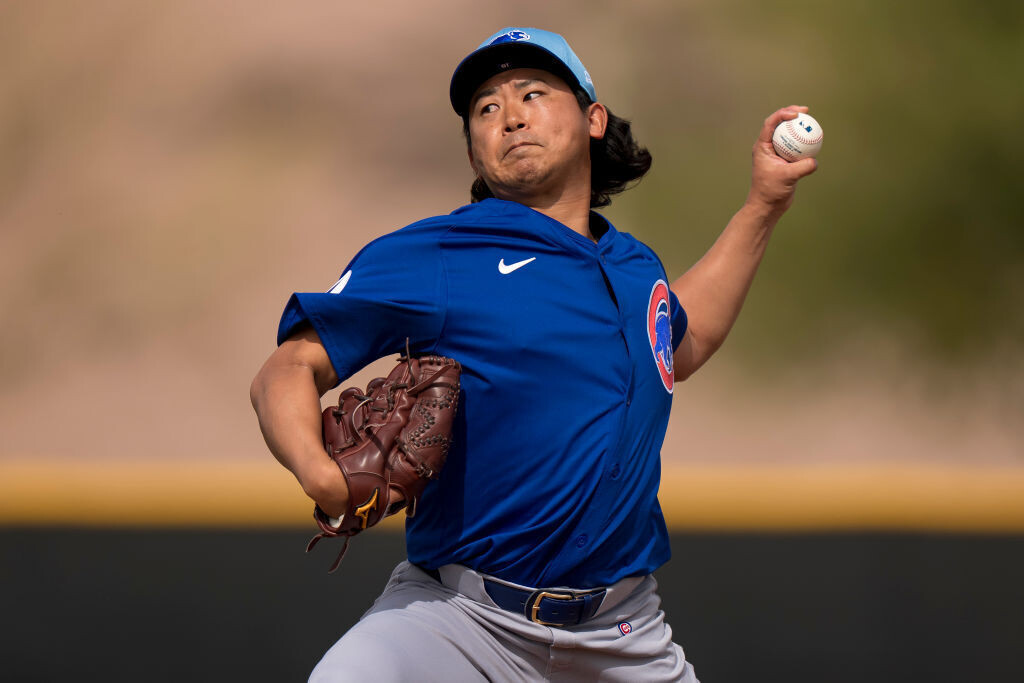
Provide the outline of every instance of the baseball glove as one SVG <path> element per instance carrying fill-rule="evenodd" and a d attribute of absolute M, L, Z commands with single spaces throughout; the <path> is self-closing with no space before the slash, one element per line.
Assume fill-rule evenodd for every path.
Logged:
<path fill-rule="evenodd" d="M 364 393 L 353 387 L 340 393 L 338 404 L 323 411 L 323 440 L 328 453 L 338 465 L 348 485 L 349 507 L 340 519 L 332 519 L 316 504 L 313 517 L 322 531 L 307 544 L 308 553 L 321 538 L 345 536 L 345 542 L 329 572 L 333 572 L 341 563 L 351 537 L 405 508 L 408 516 L 413 516 L 420 496 L 429 480 L 437 478 L 444 464 L 451 442 L 451 430 L 458 403 L 461 367 L 457 361 L 441 356 L 412 357 L 408 348 L 388 377 L 371 380 Z"/>

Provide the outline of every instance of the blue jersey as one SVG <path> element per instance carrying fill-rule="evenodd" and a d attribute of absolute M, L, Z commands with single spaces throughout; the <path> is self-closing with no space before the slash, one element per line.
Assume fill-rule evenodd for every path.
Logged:
<path fill-rule="evenodd" d="M 686 315 L 668 285 L 662 264 L 650 248 L 593 214 L 591 219 L 608 228 L 596 243 L 543 214 L 517 203 L 491 199 L 424 220 L 373 241 L 358 254 L 329 293 L 293 294 L 282 316 L 277 339 L 282 343 L 302 322 L 309 322 L 319 335 L 339 377 L 344 378 L 381 356 L 401 352 L 408 337 L 414 351 L 455 357 L 463 365 L 462 394 L 453 433 L 454 442 L 439 480 L 428 485 L 406 529 L 409 560 L 431 569 L 453 562 L 521 585 L 591 587 L 608 585 L 622 578 L 649 573 L 669 559 L 668 535 L 656 495 L 660 478 L 660 452 L 669 416 L 673 386 L 672 353 L 686 332 Z"/>

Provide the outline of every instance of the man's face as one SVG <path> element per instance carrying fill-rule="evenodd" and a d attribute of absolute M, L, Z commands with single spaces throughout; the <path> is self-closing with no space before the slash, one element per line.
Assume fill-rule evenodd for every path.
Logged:
<path fill-rule="evenodd" d="M 470 139 L 469 158 L 474 170 L 499 198 L 522 200 L 544 195 L 563 196 L 566 192 L 585 191 L 589 198 L 590 168 L 589 144 L 591 137 L 600 138 L 604 133 L 606 115 L 602 104 L 592 104 L 583 112 L 570 87 L 560 78 L 548 72 L 536 69 L 514 69 L 493 76 L 478 88 L 470 102 L 468 117 Z"/>

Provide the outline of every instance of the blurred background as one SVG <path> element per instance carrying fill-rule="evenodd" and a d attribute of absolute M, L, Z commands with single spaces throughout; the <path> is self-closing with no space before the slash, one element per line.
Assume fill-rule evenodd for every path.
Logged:
<path fill-rule="evenodd" d="M 358 539 L 336 575 L 323 574 L 334 556 L 300 553 L 313 528 L 309 501 L 265 448 L 248 400 L 248 383 L 273 348 L 278 317 L 291 291 L 325 291 L 360 247 L 380 234 L 467 203 L 471 179 L 459 122 L 447 102 L 448 79 L 458 61 L 501 25 L 537 26 L 564 33 L 594 77 L 599 99 L 628 120 L 655 158 L 651 173 L 604 212 L 619 227 L 653 246 L 674 278 L 701 256 L 746 196 L 751 145 L 765 117 L 780 106 L 805 103 L 826 131 L 818 173 L 801 183 L 794 206 L 779 225 L 738 325 L 716 359 L 676 390 L 660 497 L 674 535 L 674 558 L 659 574 L 669 621 L 702 680 L 1016 680 L 1024 628 L 1024 235 L 1020 198 L 1024 139 L 1024 10 L 1019 2 L 579 2 L 301 3 L 102 0 L 86 3 L 0 3 L 0 613 L 0 660 L 9 680 L 303 680 L 318 658 L 370 604 L 404 551 L 399 521 Z M 393 362 L 385 358 L 346 384 L 364 383 Z"/>

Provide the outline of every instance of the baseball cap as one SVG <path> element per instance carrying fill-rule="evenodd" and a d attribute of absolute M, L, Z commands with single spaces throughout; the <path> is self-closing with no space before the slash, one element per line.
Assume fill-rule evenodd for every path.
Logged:
<path fill-rule="evenodd" d="M 506 27 L 495 33 L 484 41 L 456 67 L 450 86 L 450 99 L 453 107 L 460 116 L 465 116 L 470 100 L 479 85 L 497 73 L 516 68 L 539 68 L 558 75 L 572 87 L 580 87 L 590 97 L 591 101 L 596 101 L 596 92 L 590 76 L 579 59 L 561 35 L 536 28 Z"/>

